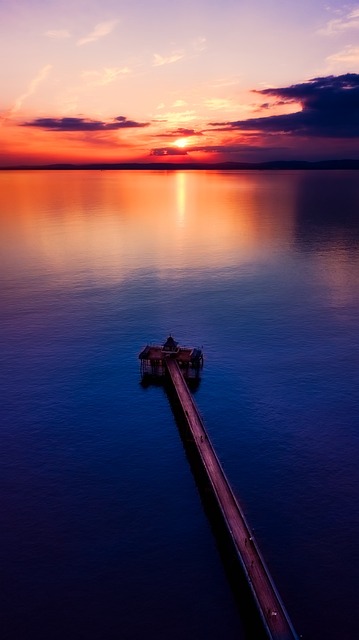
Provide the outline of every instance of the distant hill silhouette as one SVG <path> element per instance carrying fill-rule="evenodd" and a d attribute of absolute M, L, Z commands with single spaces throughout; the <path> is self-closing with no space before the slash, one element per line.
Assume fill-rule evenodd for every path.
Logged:
<path fill-rule="evenodd" d="M 77 164 L 63 163 L 40 165 L 33 166 L 29 165 L 8 166 L 0 167 L 1 170 L 114 170 L 181 170 L 293 170 L 316 170 L 320 169 L 333 170 L 346 170 L 350 169 L 355 170 L 359 170 L 359 159 L 338 159 L 340 160 L 306 161 L 288 161 L 284 160 L 255 163 L 241 162 L 199 163 L 191 162 L 187 163 L 165 162 L 147 162 L 103 163 L 104 162 L 90 163 L 81 163 Z"/>

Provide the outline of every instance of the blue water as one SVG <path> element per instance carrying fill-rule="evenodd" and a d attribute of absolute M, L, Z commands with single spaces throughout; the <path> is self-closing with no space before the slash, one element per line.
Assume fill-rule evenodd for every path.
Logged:
<path fill-rule="evenodd" d="M 223 466 L 238 496 L 297 632 L 307 640 L 356 640 L 358 627 L 357 596 L 359 589 L 358 437 L 359 293 L 359 181 L 357 172 L 29 172 L 0 172 L 1 360 L 1 505 L 0 549 L 2 580 L 1 635 L 8 640 L 121 639 L 247 640 L 239 610 L 229 585 L 163 388 L 140 386 L 138 353 L 148 341 L 161 342 L 171 332 L 180 343 L 204 347 L 205 365 L 196 401 Z"/>

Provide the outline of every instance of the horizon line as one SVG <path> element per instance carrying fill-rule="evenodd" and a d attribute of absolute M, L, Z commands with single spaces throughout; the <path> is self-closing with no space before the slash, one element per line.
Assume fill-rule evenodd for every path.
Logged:
<path fill-rule="evenodd" d="M 228 169 L 237 170 L 282 169 L 352 169 L 356 170 L 359 169 L 359 159 L 349 158 L 344 158 L 340 159 L 334 159 L 314 161 L 304 160 L 276 160 L 257 162 L 228 161 L 207 163 L 203 162 L 171 162 L 165 161 L 155 162 L 151 161 L 125 162 L 90 162 L 72 163 L 68 162 L 39 164 L 30 165 L 25 163 L 16 165 L 8 165 L 0 166 L 0 171 L 17 170 L 112 170 L 144 170 L 148 169 L 155 170 L 203 170 Z"/>

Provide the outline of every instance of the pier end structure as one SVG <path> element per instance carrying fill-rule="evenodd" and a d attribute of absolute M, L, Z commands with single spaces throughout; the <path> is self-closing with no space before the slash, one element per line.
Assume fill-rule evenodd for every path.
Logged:
<path fill-rule="evenodd" d="M 140 352 L 139 357 L 141 364 L 141 373 L 142 377 L 163 378 L 166 374 L 167 370 L 165 364 L 166 359 L 172 359 L 176 361 L 185 379 L 199 379 L 200 373 L 203 366 L 203 354 L 202 349 L 194 347 L 180 346 L 170 334 L 166 341 L 163 345 L 155 345 L 149 344 Z"/>

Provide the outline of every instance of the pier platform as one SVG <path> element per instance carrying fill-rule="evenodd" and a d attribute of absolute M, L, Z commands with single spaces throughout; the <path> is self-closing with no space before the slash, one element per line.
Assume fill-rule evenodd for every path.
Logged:
<path fill-rule="evenodd" d="M 165 376 L 166 372 L 165 361 L 169 356 L 177 362 L 183 374 L 186 379 L 198 379 L 203 365 L 203 354 L 200 348 L 181 346 L 170 335 L 163 345 L 146 345 L 139 355 L 141 362 L 141 369 L 142 377 L 160 378 Z"/>

